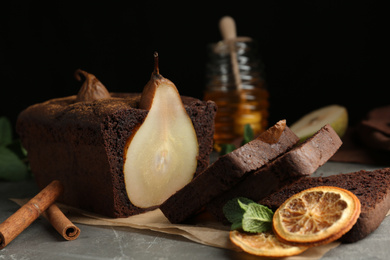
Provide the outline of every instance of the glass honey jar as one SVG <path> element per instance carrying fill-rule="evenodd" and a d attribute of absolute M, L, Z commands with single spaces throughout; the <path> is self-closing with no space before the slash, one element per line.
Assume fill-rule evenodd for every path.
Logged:
<path fill-rule="evenodd" d="M 257 45 L 256 41 L 250 39 L 241 41 L 222 41 L 208 46 L 208 61 L 206 67 L 206 89 L 204 95 L 204 99 L 214 101 L 218 107 L 215 120 L 215 129 L 214 140 L 215 146 L 218 150 L 219 145 L 231 143 L 243 137 L 245 124 L 249 124 L 254 132 L 255 136 L 259 134 L 268 127 L 269 94 L 265 82 L 263 75 L 263 64 L 258 56 Z"/>

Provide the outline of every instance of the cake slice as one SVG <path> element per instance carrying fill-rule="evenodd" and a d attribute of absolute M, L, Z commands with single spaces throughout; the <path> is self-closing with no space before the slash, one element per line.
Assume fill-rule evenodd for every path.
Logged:
<path fill-rule="evenodd" d="M 270 161 L 284 153 L 300 140 L 286 125 L 285 119 L 261 134 L 254 140 L 244 145 L 230 153 L 220 157 L 216 161 L 197 177 L 165 201 L 160 207 L 161 210 L 171 223 L 180 223 L 199 211 L 209 202 L 214 198 L 223 192 L 233 187 L 245 174 L 258 169 Z"/>
<path fill-rule="evenodd" d="M 361 141 L 366 145 L 371 148 L 380 150 L 389 151 L 390 149 L 390 105 L 386 106 L 380 107 L 370 110 L 365 119 L 360 122 L 357 126 L 357 133 Z"/>
<path fill-rule="evenodd" d="M 257 201 L 286 185 L 304 176 L 309 176 L 321 166 L 338 150 L 342 143 L 341 139 L 330 125 L 326 125 L 311 137 L 258 170 L 250 174 L 236 185 L 211 201 L 207 206 L 207 210 L 213 214 L 219 221 L 226 222 L 223 211 L 223 206 L 231 199 L 238 197 L 245 197 Z"/>
<path fill-rule="evenodd" d="M 348 190 L 355 194 L 359 199 L 361 203 L 361 213 L 356 223 L 350 231 L 339 239 L 343 242 L 355 242 L 362 239 L 378 228 L 385 217 L 390 208 L 390 168 L 377 169 L 379 170 L 367 171 L 363 170 L 350 173 L 334 175 L 326 177 L 308 177 L 302 178 L 272 194 L 260 200 L 259 203 L 275 210 L 287 199 L 293 195 L 301 191 L 312 187 L 323 186 L 333 186 L 343 188 Z"/>

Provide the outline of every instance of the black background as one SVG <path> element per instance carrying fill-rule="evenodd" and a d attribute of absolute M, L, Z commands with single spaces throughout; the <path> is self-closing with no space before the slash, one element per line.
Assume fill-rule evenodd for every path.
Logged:
<path fill-rule="evenodd" d="M 385 15 L 380 14 L 386 9 L 376 1 L 357 2 L 353 1 L 255 1 L 242 1 L 210 1 L 206 2 L 182 1 L 170 4 L 165 1 L 145 1 L 135 4 L 122 4 L 111 2 L 52 1 L 48 2 L 29 1 L 1 4 L 0 51 L 0 116 L 5 115 L 15 124 L 18 114 L 27 106 L 53 98 L 76 94 L 82 85 L 73 78 L 74 71 L 79 68 L 94 74 L 111 92 L 141 92 L 153 69 L 153 51 L 159 51 L 161 74 L 174 82 L 182 95 L 202 98 L 205 84 L 206 44 L 222 39 L 218 27 L 219 18 L 230 14 L 236 21 L 238 35 L 251 37 L 258 41 L 262 61 L 265 65 L 266 80 L 270 94 L 270 124 L 284 118 L 290 124 L 309 111 L 330 104 L 337 103 L 347 107 L 350 117 L 350 124 L 356 124 L 371 108 L 389 104 L 384 55 L 388 28 L 385 24 Z"/>

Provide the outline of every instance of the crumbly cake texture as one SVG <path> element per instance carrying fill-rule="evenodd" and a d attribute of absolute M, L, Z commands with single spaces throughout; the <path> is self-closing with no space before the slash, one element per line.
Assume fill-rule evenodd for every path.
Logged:
<path fill-rule="evenodd" d="M 215 216 L 220 221 L 227 223 L 225 216 L 224 218 L 223 207 L 227 201 L 237 197 L 245 197 L 257 201 L 302 177 L 311 175 L 321 166 L 338 150 L 342 143 L 340 138 L 330 125 L 326 125 L 311 137 L 293 148 L 258 170 L 249 174 L 233 187 L 227 191 L 213 199 L 207 206 L 207 210 Z"/>
<path fill-rule="evenodd" d="M 75 102 L 76 96 L 54 99 L 41 103 L 33 105 L 21 112 L 18 118 L 16 129 L 24 146 L 28 152 L 28 157 L 34 176 L 39 187 L 43 188 L 54 179 L 60 180 L 64 186 L 64 194 L 60 197 L 59 201 L 78 208 L 112 217 L 125 217 L 144 212 L 151 209 L 142 209 L 132 205 L 128 198 L 125 187 L 123 171 L 124 157 L 124 149 L 128 138 L 134 134 L 137 128 L 144 120 L 148 112 L 147 110 L 138 109 L 140 94 L 111 93 L 111 98 L 88 102 Z M 182 97 L 184 106 L 193 123 L 199 143 L 199 153 L 195 176 L 208 167 L 209 163 L 209 156 L 212 150 L 216 107 L 215 103 L 211 101 L 202 101 L 189 97 Z"/>
<path fill-rule="evenodd" d="M 348 243 L 357 241 L 362 239 L 378 228 L 385 217 L 390 208 L 390 168 L 377 169 L 379 170 L 367 171 L 363 170 L 355 172 L 343 174 L 333 175 L 326 177 L 308 177 L 302 178 L 272 194 L 260 200 L 259 203 L 275 210 L 287 199 L 293 195 L 306 189 L 319 186 L 333 186 L 343 188 L 348 190 L 355 194 L 359 199 L 361 203 L 361 213 L 356 223 L 351 230 L 340 238 L 340 241 Z"/>
<path fill-rule="evenodd" d="M 245 174 L 258 169 L 267 163 L 285 152 L 298 142 L 299 138 L 286 126 L 279 139 L 276 143 L 268 143 L 262 140 L 262 135 L 267 136 L 266 131 L 254 140 L 237 149 L 230 153 L 220 157 L 203 172 L 192 181 L 165 201 L 160 207 L 161 210 L 171 223 L 181 223 L 202 209 L 207 203 L 220 194 L 234 186 Z"/>

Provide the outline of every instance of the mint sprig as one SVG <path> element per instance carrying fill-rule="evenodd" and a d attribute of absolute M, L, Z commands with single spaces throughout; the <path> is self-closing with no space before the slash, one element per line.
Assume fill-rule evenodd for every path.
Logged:
<path fill-rule="evenodd" d="M 27 164 L 26 152 L 21 145 L 20 141 L 16 139 L 14 141 L 12 134 L 12 127 L 10 121 L 5 117 L 0 117 L 0 180 L 15 181 L 20 181 L 29 177 L 30 176 Z"/>
<path fill-rule="evenodd" d="M 242 229 L 245 231 L 254 233 L 258 233 L 266 231 L 271 229 L 272 225 L 273 212 L 269 208 L 264 206 L 257 203 L 250 203 L 247 207 L 247 209 L 243 216 L 242 225 Z"/>
<path fill-rule="evenodd" d="M 223 212 L 228 221 L 232 223 L 232 230 L 238 229 L 242 228 L 242 224 L 243 216 L 246 211 L 245 206 L 248 204 L 253 203 L 255 202 L 251 200 L 246 198 L 240 197 L 239 198 L 233 199 L 227 202 L 223 208 Z"/>
<path fill-rule="evenodd" d="M 240 145 L 242 146 L 251 141 L 254 139 L 254 134 L 253 130 L 250 125 L 251 124 L 246 124 L 244 127 L 244 132 L 243 139 Z M 221 150 L 219 153 L 220 156 L 227 154 L 231 152 L 236 149 L 236 146 L 233 144 L 221 144 Z"/>
<path fill-rule="evenodd" d="M 12 142 L 12 129 L 10 121 L 5 117 L 0 117 L 0 146 L 6 146 Z"/>
<path fill-rule="evenodd" d="M 254 138 L 254 133 L 252 127 L 251 128 L 250 124 L 246 124 L 244 127 L 244 133 L 243 140 L 241 144 L 242 145 L 243 145 L 253 140 Z"/>
<path fill-rule="evenodd" d="M 247 232 L 253 233 L 257 233 L 264 232 L 271 229 L 272 223 L 273 214 L 272 210 L 265 206 L 259 204 L 247 198 L 240 197 L 231 200 L 227 202 L 223 208 L 223 212 L 228 221 L 232 223 L 231 228 L 233 230 L 237 229 L 241 229 Z"/>

